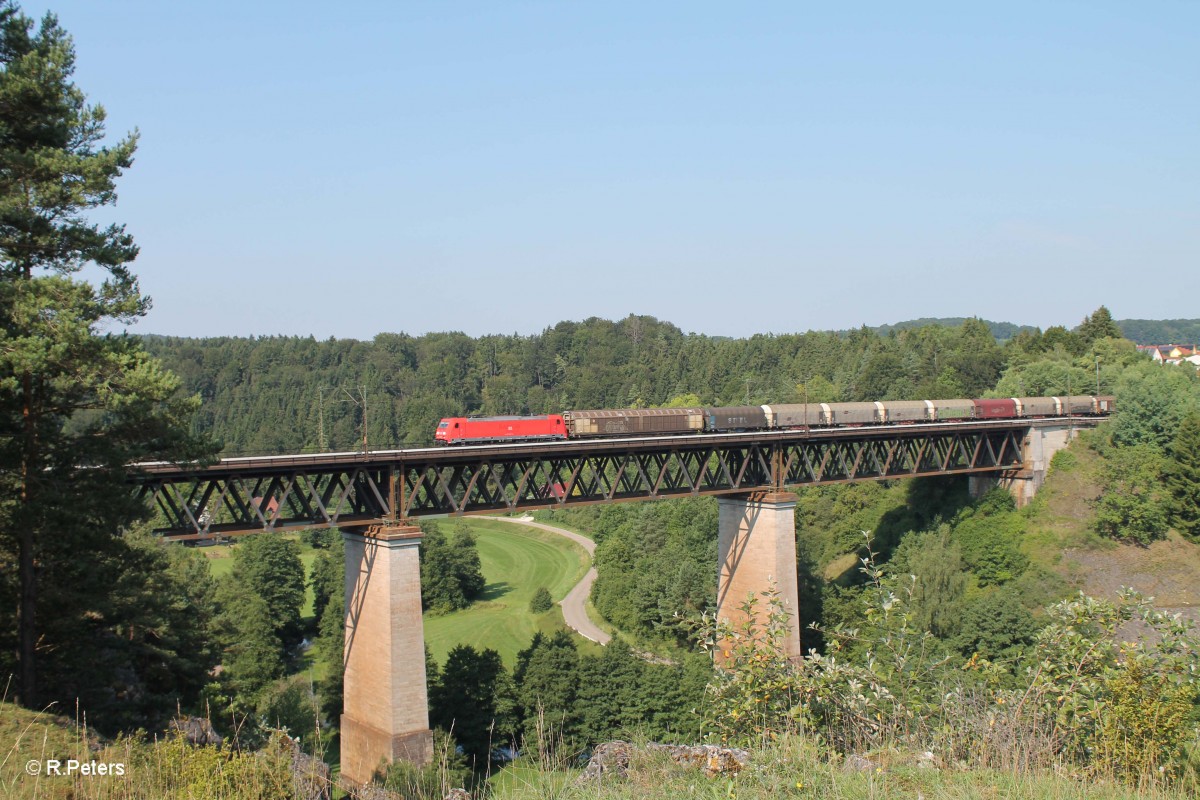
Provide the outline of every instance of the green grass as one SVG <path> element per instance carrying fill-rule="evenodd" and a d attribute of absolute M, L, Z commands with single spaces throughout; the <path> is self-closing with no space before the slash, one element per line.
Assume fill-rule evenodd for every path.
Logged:
<path fill-rule="evenodd" d="M 627 775 L 570 787 L 578 772 L 551 771 L 520 761 L 495 774 L 488 784 L 494 800 L 540 800 L 565 796 L 579 800 L 673 800 L 677 798 L 738 798 L 742 800 L 816 800 L 826 798 L 851 800 L 1094 800 L 1181 800 L 1195 796 L 1189 787 L 1131 787 L 1109 780 L 1080 775 L 986 769 L 922 769 L 910 763 L 888 763 L 885 759 L 877 769 L 848 770 L 840 759 L 828 759 L 813 742 L 791 741 L 751 750 L 749 766 L 738 775 L 708 778 L 698 767 L 677 765 L 664 755 L 635 752 Z"/>
<path fill-rule="evenodd" d="M 425 640 L 436 660 L 442 664 L 451 648 L 460 644 L 496 650 L 510 669 L 514 664 L 517 653 L 527 645 L 536 631 L 551 632 L 564 626 L 558 605 L 541 616 L 532 614 L 527 607 L 537 587 L 546 586 L 556 603 L 586 574 L 587 556 L 582 548 L 563 537 L 535 529 L 481 519 L 454 520 L 449 525 L 466 524 L 476 537 L 482 568 L 487 584 L 483 598 L 466 610 L 438 616 L 427 615 L 424 620 Z"/>
<path fill-rule="evenodd" d="M 448 526 L 465 525 L 476 535 L 481 564 L 487 584 L 483 598 L 466 611 L 424 617 L 425 639 L 436 659 L 442 663 L 453 646 L 464 644 L 497 650 L 508 667 L 513 667 L 517 653 L 526 646 L 536 632 L 550 634 L 565 628 L 560 608 L 556 606 L 544 614 L 533 615 L 528 608 L 531 597 L 539 586 L 547 587 L 556 603 L 581 579 L 587 569 L 588 559 L 582 548 L 563 537 L 532 528 L 474 518 L 442 523 Z M 236 543 L 202 548 L 213 576 L 219 578 L 232 573 Z M 318 553 L 291 533 L 288 538 L 298 541 L 306 578 Z M 323 675 L 310 651 L 302 658 L 297 670 L 321 679 Z M 576 635 L 580 653 L 596 654 L 600 647 Z M 308 618 L 313 612 L 313 593 L 308 586 L 302 614 Z"/>
<path fill-rule="evenodd" d="M 594 532 L 590 530 L 566 521 L 567 517 L 563 514 L 556 514 L 552 511 L 539 510 L 532 513 L 536 522 L 556 527 L 562 528 L 590 539 L 594 539 Z"/>

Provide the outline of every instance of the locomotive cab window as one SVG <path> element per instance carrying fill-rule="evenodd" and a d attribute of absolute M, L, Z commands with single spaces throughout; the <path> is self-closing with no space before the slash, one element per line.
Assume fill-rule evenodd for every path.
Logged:
<path fill-rule="evenodd" d="M 443 429 L 448 427 L 448 423 L 446 422 L 440 422 L 438 426 L 438 427 Z"/>

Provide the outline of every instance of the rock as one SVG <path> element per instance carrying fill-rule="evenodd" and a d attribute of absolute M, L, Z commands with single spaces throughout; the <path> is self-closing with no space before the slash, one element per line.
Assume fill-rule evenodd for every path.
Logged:
<path fill-rule="evenodd" d="M 192 746 L 222 745 L 223 738 L 217 733 L 208 719 L 194 716 L 183 716 L 171 720 L 168 727 L 169 732 L 179 734 Z"/>
<path fill-rule="evenodd" d="M 843 772 L 880 772 L 889 771 L 895 767 L 915 767 L 919 769 L 931 769 L 938 770 L 943 767 L 941 760 L 931 751 L 906 751 L 891 749 L 887 749 L 863 754 L 849 754 L 844 757 Z"/>
<path fill-rule="evenodd" d="M 621 777 L 626 774 L 634 748 L 629 743 L 619 740 L 600 744 L 593 751 L 587 766 L 576 782 L 577 784 L 591 781 L 600 782 L 604 775 L 611 774 L 616 777 Z"/>
<path fill-rule="evenodd" d="M 303 752 L 296 740 L 292 740 L 292 764 L 291 768 L 295 797 L 301 800 L 331 800 L 332 792 L 331 772 L 329 766 L 322 761 Z"/>
<path fill-rule="evenodd" d="M 451 788 L 444 797 L 444 800 L 471 800 L 471 796 L 469 792 L 462 788 Z"/>
<path fill-rule="evenodd" d="M 722 747 L 715 745 L 671 745 L 655 743 L 648 743 L 645 748 L 646 752 L 666 753 L 674 762 L 683 766 L 701 768 L 708 777 L 735 775 L 749 764 L 749 752 L 743 749 Z M 605 776 L 621 777 L 626 774 L 632 757 L 637 750 L 625 741 L 614 741 L 602 744 L 596 747 L 582 775 L 577 780 L 577 784 L 592 781 L 599 782 Z"/>
<path fill-rule="evenodd" d="M 369 783 L 364 785 L 347 790 L 347 796 L 353 800 L 403 800 L 399 795 L 376 784 Z"/>
<path fill-rule="evenodd" d="M 850 754 L 845 757 L 843 767 L 843 771 L 848 772 L 871 772 L 876 766 L 869 758 L 856 754 Z"/>
<path fill-rule="evenodd" d="M 743 749 L 723 747 L 715 745 L 669 745 L 649 743 L 646 751 L 655 752 L 666 752 L 677 764 L 702 768 L 707 777 L 735 775 L 749 764 L 749 752 Z"/>

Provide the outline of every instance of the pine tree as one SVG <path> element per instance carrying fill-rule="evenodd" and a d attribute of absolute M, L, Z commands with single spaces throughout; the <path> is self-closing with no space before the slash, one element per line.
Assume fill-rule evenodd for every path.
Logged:
<path fill-rule="evenodd" d="M 1108 309 L 1102 304 L 1093 314 L 1086 316 L 1076 332 L 1082 341 L 1089 346 L 1099 339 L 1108 338 L 1123 338 L 1123 333 L 1112 317 Z"/>
<path fill-rule="evenodd" d="M 314 618 L 319 622 L 330 599 L 335 595 L 343 593 L 345 584 L 344 569 L 344 544 L 339 535 L 327 549 L 320 552 L 314 560 L 310 572 L 309 583 L 313 590 L 314 599 L 313 606 Z"/>
<path fill-rule="evenodd" d="M 580 709 L 576 701 L 579 688 L 579 656 L 569 633 L 560 630 L 548 638 L 536 633 L 529 647 L 518 654 L 514 678 L 517 696 L 523 711 L 523 733 L 527 743 L 537 742 L 552 749 L 561 745 L 568 752 L 578 752 L 584 745 L 577 732 Z"/>
<path fill-rule="evenodd" d="M 255 708 L 260 694 L 265 687 L 284 673 L 281 644 L 272 626 L 269 606 L 264 599 L 237 579 L 228 577 L 221 582 L 218 594 L 222 610 L 216 622 L 217 635 L 224 649 L 222 678 L 232 691 L 234 708 L 244 711 Z"/>
<path fill-rule="evenodd" d="M 344 645 L 345 641 L 344 610 L 344 592 L 336 592 L 331 594 L 320 618 L 318 626 L 319 632 L 315 647 L 317 658 L 322 667 L 326 677 L 319 682 L 318 689 L 321 712 L 327 722 L 336 727 L 340 725 L 340 718 L 343 710 L 344 692 Z M 428 667 L 430 660 L 428 647 L 426 647 L 427 681 L 431 686 L 439 680 L 436 671 L 429 671 Z"/>
<path fill-rule="evenodd" d="M 497 700 L 500 695 L 510 691 L 508 675 L 497 652 L 490 649 L 479 651 L 468 645 L 459 645 L 451 650 L 437 682 L 429 687 L 430 719 L 431 725 L 452 733 L 469 759 L 473 761 L 477 769 L 487 765 L 491 750 L 508 744 L 515 728 L 515 720 L 497 712 Z"/>
<path fill-rule="evenodd" d="M 548 589 L 544 586 L 537 589 L 530 600 L 529 609 L 531 613 L 538 614 L 548 611 L 553 607 L 553 601 Z"/>
<path fill-rule="evenodd" d="M 1200 539 L 1200 414 L 1192 413 L 1183 420 L 1168 450 L 1169 459 L 1164 470 L 1164 483 L 1171 496 L 1171 516 L 1173 525 L 1182 533 L 1193 539 Z"/>
<path fill-rule="evenodd" d="M 302 635 L 301 608 L 305 599 L 305 574 L 296 543 L 286 539 L 276 531 L 245 537 L 234 551 L 233 577 L 264 600 L 267 607 L 267 617 L 275 635 L 285 649 L 298 642 Z"/>
<path fill-rule="evenodd" d="M 198 456 L 202 450 L 187 432 L 195 401 L 179 397 L 177 379 L 160 368 L 131 337 L 100 333 L 109 325 L 135 322 L 150 307 L 128 267 L 138 250 L 122 226 L 89 224 L 86 212 L 115 202 L 115 179 L 132 164 L 136 133 L 109 147 L 102 146 L 105 116 L 72 81 L 75 59 L 73 43 L 51 14 L 38 27 L 10 0 L 0 3 L 0 498 L 0 563 L 16 563 L 16 596 L 6 597 L 0 606 L 18 609 L 15 653 L 16 669 L 20 702 L 32 708 L 59 696 L 53 685 L 39 692 L 36 658 L 61 662 L 86 650 L 87 611 L 109 591 L 115 576 L 89 566 L 90 555 L 110 550 L 118 532 L 147 511 L 126 488 L 130 462 Z M 108 273 L 99 287 L 74 276 L 88 264 Z M 68 607 L 74 626 L 38 609 L 45 602 L 47 610 Z M 60 598 L 75 592 L 85 606 L 63 604 Z M 84 585 L 95 586 L 100 594 L 78 592 Z"/>

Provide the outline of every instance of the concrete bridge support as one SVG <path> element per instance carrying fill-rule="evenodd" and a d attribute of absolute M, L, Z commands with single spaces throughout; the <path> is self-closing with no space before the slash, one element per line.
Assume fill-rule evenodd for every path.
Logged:
<path fill-rule="evenodd" d="M 432 735 L 429 727 L 421 602 L 419 552 L 422 531 L 415 526 L 378 526 L 354 529 L 344 533 L 346 549 L 345 595 L 344 712 L 341 718 L 341 773 L 348 782 L 359 784 L 369 781 L 381 764 L 399 759 L 428 764 L 432 757 Z"/>
<path fill-rule="evenodd" d="M 1067 446 L 1078 430 L 1075 426 L 1064 423 L 1031 427 L 1022 443 L 1023 453 L 1022 469 L 997 475 L 978 475 L 970 477 L 970 493 L 977 498 L 996 485 L 1004 486 L 1013 496 L 1018 508 L 1026 506 L 1034 497 L 1045 481 L 1054 454 Z"/>
<path fill-rule="evenodd" d="M 790 617 L 783 648 L 790 658 L 802 657 L 800 634 L 795 515 L 796 496 L 792 493 L 761 493 L 718 498 L 719 532 L 717 618 L 737 626 L 746 621 L 741 607 L 750 594 L 756 597 L 773 585 Z M 756 611 L 757 623 L 765 626 L 769 609 L 760 602 Z"/>

